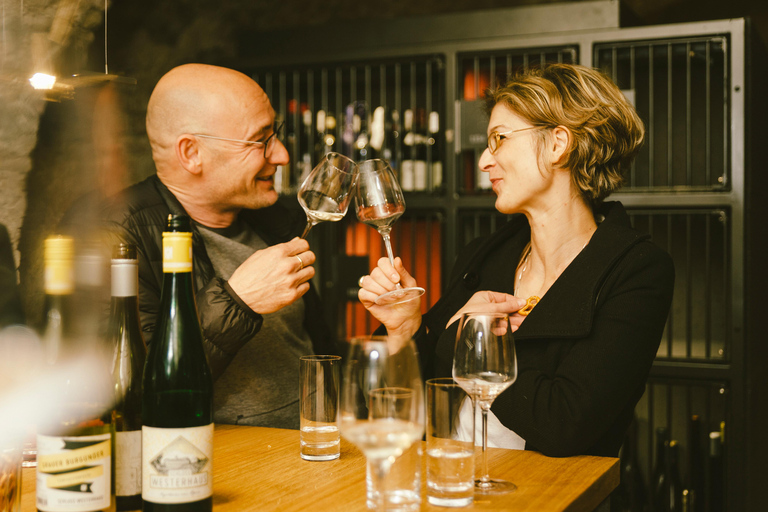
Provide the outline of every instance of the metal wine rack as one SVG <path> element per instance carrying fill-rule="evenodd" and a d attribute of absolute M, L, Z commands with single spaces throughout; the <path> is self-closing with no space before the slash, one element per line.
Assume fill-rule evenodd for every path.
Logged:
<path fill-rule="evenodd" d="M 728 37 L 721 35 L 597 44 L 594 48 L 595 66 L 600 68 L 622 88 L 633 103 L 648 127 L 646 140 L 627 178 L 627 190 L 704 190 L 719 191 L 727 188 L 730 157 L 728 134 L 730 102 L 730 70 L 728 56 Z"/>
<path fill-rule="evenodd" d="M 292 162 L 278 173 L 277 190 L 287 194 L 294 193 L 301 182 L 325 153 L 332 151 L 344 154 L 357 161 L 373 158 L 385 158 L 397 173 L 403 189 L 409 192 L 439 191 L 443 183 L 444 129 L 440 121 L 444 119 L 444 63 L 441 56 L 429 56 L 349 62 L 284 69 L 259 69 L 252 73 L 253 78 L 262 86 L 270 98 L 279 120 L 284 120 L 286 128 L 285 142 Z"/>

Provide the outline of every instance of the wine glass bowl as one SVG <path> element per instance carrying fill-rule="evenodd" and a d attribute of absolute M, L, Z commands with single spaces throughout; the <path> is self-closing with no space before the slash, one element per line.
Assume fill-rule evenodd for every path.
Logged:
<path fill-rule="evenodd" d="M 356 164 L 344 155 L 332 152 L 326 154 L 321 161 L 310 173 L 301 185 L 297 194 L 298 201 L 307 215 L 307 224 L 301 238 L 305 238 L 313 226 L 322 221 L 340 221 L 346 213 L 351 199 L 350 192 L 354 189 L 358 173 Z"/>
<path fill-rule="evenodd" d="M 383 238 L 390 263 L 394 266 L 394 257 L 391 245 L 390 233 L 393 225 L 405 211 L 405 199 L 401 188 L 390 166 L 386 161 L 379 159 L 372 159 L 359 164 L 359 173 L 355 197 L 356 201 L 356 213 L 358 220 L 375 228 Z M 393 305 L 412 300 L 424 294 L 425 290 L 420 287 L 403 288 L 398 282 L 397 289 L 380 295 L 374 302 L 378 305 Z"/>
<path fill-rule="evenodd" d="M 504 313 L 464 313 L 461 317 L 457 335 L 453 364 L 453 376 L 457 383 L 471 396 L 475 408 L 480 407 L 482 414 L 482 477 L 475 482 L 475 492 L 482 494 L 501 494 L 514 491 L 517 487 L 510 482 L 490 479 L 487 466 L 487 434 L 488 414 L 491 406 L 496 397 L 513 384 L 517 377 L 517 362 L 513 337 L 508 315 Z"/>
<path fill-rule="evenodd" d="M 390 470 L 396 462 L 413 444 L 421 439 L 424 432 L 425 418 L 423 384 L 420 373 L 417 353 L 413 342 L 395 343 L 386 337 L 355 338 L 351 342 L 348 356 L 344 363 L 340 407 L 342 436 L 357 446 L 366 456 L 370 467 L 369 498 L 374 495 L 378 510 L 384 510 L 389 499 L 387 480 Z M 417 490 L 413 498 L 419 500 Z"/>

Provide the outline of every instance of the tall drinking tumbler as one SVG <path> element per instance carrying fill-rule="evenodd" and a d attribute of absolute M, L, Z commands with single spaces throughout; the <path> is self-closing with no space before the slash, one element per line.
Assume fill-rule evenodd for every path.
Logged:
<path fill-rule="evenodd" d="M 315 461 L 324 461 L 336 459 L 340 456 L 339 400 L 341 357 L 332 355 L 313 355 L 300 357 L 300 429 L 301 457 L 306 460 Z"/>
<path fill-rule="evenodd" d="M 460 424 L 460 412 L 463 407 L 472 407 L 471 397 L 450 377 L 427 380 L 427 428 L 426 433 L 427 457 L 427 498 L 430 504 L 447 507 L 462 507 L 472 504 L 474 493 L 474 422 L 464 425 Z"/>

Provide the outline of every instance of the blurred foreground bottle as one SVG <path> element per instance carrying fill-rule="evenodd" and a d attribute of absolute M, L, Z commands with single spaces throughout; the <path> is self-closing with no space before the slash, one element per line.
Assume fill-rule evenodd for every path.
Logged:
<path fill-rule="evenodd" d="M 72 306 L 74 287 L 73 263 L 74 241 L 67 237 L 50 237 L 45 242 L 46 326 L 44 336 L 48 369 L 46 373 L 56 391 L 57 403 L 45 404 L 50 412 L 46 422 L 38 425 L 37 443 L 36 502 L 38 511 L 66 511 L 83 512 L 115 510 L 113 474 L 113 438 L 112 409 L 107 368 L 98 337 L 81 335 L 75 327 L 80 323 L 75 316 L 78 312 Z"/>
<path fill-rule="evenodd" d="M 157 322 L 149 347 L 143 379 L 142 422 L 142 495 L 144 512 L 159 511 L 180 511 L 191 512 L 212 510 L 213 427 L 212 412 L 213 384 L 203 345 L 203 340 L 196 307 L 192 270 L 192 236 L 189 216 L 170 215 L 167 229 L 163 234 L 163 267 L 164 277 Z"/>
<path fill-rule="evenodd" d="M 115 406 L 113 420 L 115 427 L 115 489 L 118 511 L 141 509 L 141 425 L 142 375 L 146 358 L 146 347 L 141 331 L 138 304 L 138 266 L 136 246 L 122 243 L 114 248 L 111 264 L 112 295 L 109 322 L 107 328 L 107 338 L 114 350 L 112 377 L 115 393 Z"/>

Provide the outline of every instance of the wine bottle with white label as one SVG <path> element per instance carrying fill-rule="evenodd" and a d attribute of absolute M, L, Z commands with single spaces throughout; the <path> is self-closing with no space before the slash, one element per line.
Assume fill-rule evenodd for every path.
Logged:
<path fill-rule="evenodd" d="M 73 266 L 74 240 L 68 237 L 51 237 L 45 240 L 44 256 L 45 260 L 46 324 L 44 336 L 46 347 L 46 375 L 55 391 L 57 402 L 44 405 L 49 412 L 45 421 L 37 427 L 36 507 L 39 512 L 65 511 L 80 512 L 115 511 L 115 503 L 113 479 L 113 437 L 112 410 L 107 367 L 96 338 L 83 335 L 74 327 L 80 323 L 74 316 L 79 312 L 72 306 L 75 287 Z"/>
<path fill-rule="evenodd" d="M 163 235 L 163 285 L 157 321 L 149 346 L 143 379 L 142 418 L 142 499 L 144 512 L 163 511 L 179 511 L 192 512 L 212 510 L 213 429 L 212 410 L 213 384 L 203 345 L 203 340 L 196 306 L 192 270 L 192 236 L 189 216 L 170 214 L 167 228 Z"/>
<path fill-rule="evenodd" d="M 141 331 L 138 304 L 138 263 L 136 246 L 122 243 L 114 247 L 111 264 L 111 306 L 106 338 L 114 349 L 112 376 L 115 392 L 115 406 L 113 420 L 115 427 L 115 492 L 118 511 L 141 510 L 141 425 L 142 375 L 146 358 L 146 347 Z"/>

